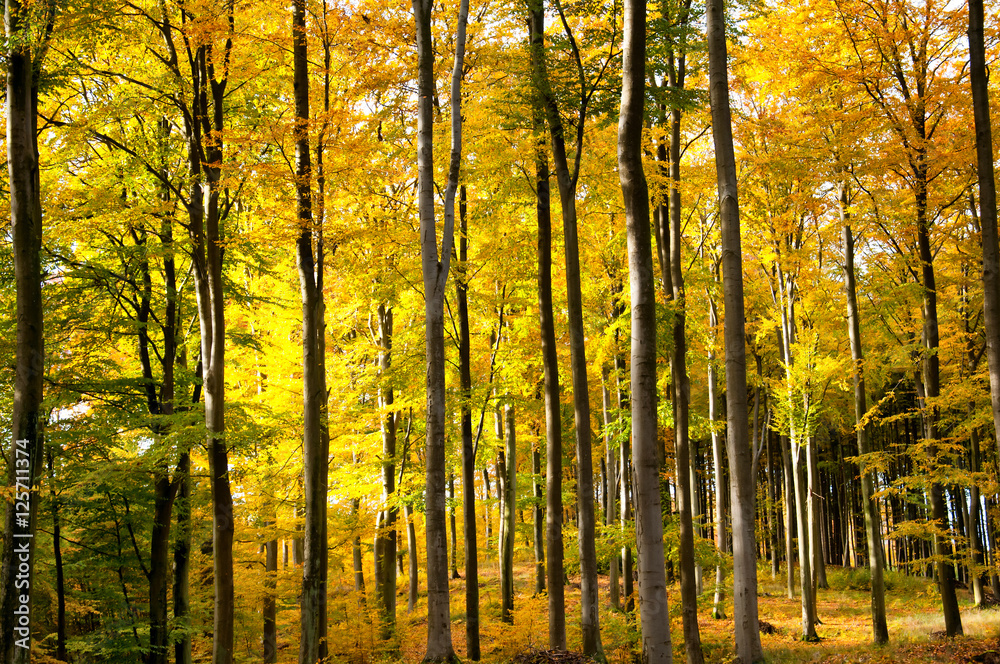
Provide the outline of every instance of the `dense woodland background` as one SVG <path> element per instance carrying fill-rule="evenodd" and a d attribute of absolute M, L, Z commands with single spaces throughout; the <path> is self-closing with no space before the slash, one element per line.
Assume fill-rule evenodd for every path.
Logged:
<path fill-rule="evenodd" d="M 885 586 L 908 594 L 890 600 L 889 622 L 919 602 L 943 616 L 946 635 L 961 634 L 973 608 L 998 603 L 998 452 L 987 340 L 997 337 L 994 397 L 1000 415 L 1000 334 L 995 280 L 997 253 L 995 197 L 979 186 L 994 175 L 988 113 L 997 118 L 996 86 L 969 55 L 978 42 L 988 71 L 999 53 L 995 6 L 975 30 L 975 6 L 932 0 L 806 0 L 720 4 L 673 0 L 649 4 L 642 45 L 640 3 L 611 0 L 388 2 L 374 0 L 7 1 L 7 178 L 1 200 L 14 221 L 0 240 L 0 421 L 31 459 L 32 631 L 35 662 L 299 662 L 454 658 L 505 660 L 528 645 L 581 651 L 598 658 L 732 662 L 761 659 L 757 596 L 787 595 L 792 637 L 816 641 L 840 589 L 861 589 L 864 640 L 887 641 Z M 13 643 L 18 451 L 11 445 L 0 616 L 4 661 L 28 661 Z M 722 105 L 730 109 L 740 216 L 722 219 L 717 164 Z M 639 536 L 662 523 L 665 561 L 659 565 L 636 535 L 636 510 L 649 517 Z M 649 645 L 653 624 L 666 625 L 665 648 Z M 698 625 L 728 645 L 701 646 Z M 745 349 L 724 344 L 724 335 L 745 333 Z M 640 396 L 638 348 L 649 351 Z M 979 170 L 973 88 L 979 93 Z M 734 370 L 743 351 L 746 381 Z"/>

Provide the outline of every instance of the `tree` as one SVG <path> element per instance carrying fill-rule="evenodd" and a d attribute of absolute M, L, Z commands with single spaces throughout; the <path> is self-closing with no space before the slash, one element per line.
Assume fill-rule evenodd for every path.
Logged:
<path fill-rule="evenodd" d="M 447 539 L 445 529 L 445 373 L 443 304 L 454 236 L 454 203 L 458 185 L 462 143 L 461 84 L 465 51 L 468 0 L 462 0 L 457 23 L 455 56 L 451 82 L 451 133 L 452 145 L 445 199 L 443 230 L 439 254 L 434 208 L 433 129 L 433 101 L 435 93 L 431 36 L 431 3 L 426 0 L 414 0 L 413 5 L 416 28 L 418 69 L 418 116 L 417 137 L 418 205 L 425 304 L 427 375 L 426 460 L 426 521 L 428 596 L 428 627 L 427 650 L 424 661 L 445 662 L 455 659 L 451 638 L 448 582 Z"/>
<path fill-rule="evenodd" d="M 37 118 L 39 83 L 36 76 L 44 57 L 55 18 L 56 4 L 50 1 L 35 8 L 15 0 L 6 0 L 5 7 L 8 67 L 6 97 L 7 131 L 7 150 L 16 296 L 16 340 L 15 385 L 12 417 L 13 431 L 7 460 L 8 484 L 15 500 L 7 501 L 4 522 L 4 542 L 0 576 L 0 651 L 6 662 L 30 662 L 31 604 L 35 548 L 32 544 L 39 501 L 34 488 L 43 471 L 43 430 L 45 422 L 42 409 L 44 362 L 41 248 L 42 240 L 42 213 L 40 187 Z M 32 23 L 42 25 L 43 42 L 31 44 Z M 27 574 L 19 565 L 27 561 Z"/>
<path fill-rule="evenodd" d="M 632 414 L 632 461 L 634 466 L 636 523 L 643 660 L 651 664 L 668 664 L 673 660 L 667 603 L 657 445 L 656 374 L 656 320 L 648 189 L 642 165 L 642 142 L 643 110 L 646 73 L 646 8 L 644 0 L 626 0 L 624 13 L 622 97 L 619 124 L 619 173 L 625 205 L 631 299 L 632 348 L 631 354 Z"/>
<path fill-rule="evenodd" d="M 709 57 L 709 85 L 721 221 L 722 251 L 721 263 L 724 301 L 724 335 L 726 363 L 727 439 L 732 515 L 734 569 L 734 620 L 737 658 L 748 664 L 763 659 L 758 626 L 756 562 L 754 538 L 754 495 L 752 454 L 748 442 L 748 430 L 742 261 L 737 181 L 729 100 L 725 26 L 722 0 L 710 0 L 707 7 L 707 33 Z"/>

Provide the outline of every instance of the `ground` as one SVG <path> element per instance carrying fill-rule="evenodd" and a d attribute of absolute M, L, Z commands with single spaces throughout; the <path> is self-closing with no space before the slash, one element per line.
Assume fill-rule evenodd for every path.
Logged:
<path fill-rule="evenodd" d="M 888 573 L 886 597 L 890 644 L 883 647 L 871 646 L 870 593 L 865 589 L 867 572 L 831 567 L 827 568 L 831 589 L 819 591 L 818 602 L 820 643 L 806 643 L 795 638 L 801 633 L 800 600 L 787 598 L 783 573 L 773 580 L 768 570 L 759 573 L 759 618 L 776 628 L 776 633 L 761 635 L 766 661 L 773 664 L 799 662 L 889 664 L 916 664 L 926 662 L 1000 664 L 1000 609 L 975 609 L 967 590 L 959 590 L 966 637 L 948 639 L 933 634 L 945 628 L 935 585 L 926 579 Z M 543 596 L 533 598 L 534 564 L 526 559 L 516 565 L 514 625 L 501 624 L 497 561 L 495 557 L 480 562 L 480 614 L 482 662 L 508 662 L 527 649 L 547 647 L 547 599 Z M 371 624 L 371 612 L 359 611 L 358 598 L 352 593 L 331 599 L 330 649 L 336 661 L 365 664 L 383 661 L 421 662 L 426 641 L 426 596 L 422 593 L 414 612 L 406 614 L 406 578 L 399 579 L 397 652 L 378 639 L 378 629 Z M 610 663 L 628 664 L 634 660 L 639 635 L 623 613 L 611 610 L 607 575 L 600 577 L 602 639 L 606 657 Z M 713 574 L 705 573 L 705 592 L 699 599 L 699 622 L 706 663 L 733 662 L 732 605 L 725 604 L 726 619 L 716 620 L 711 617 Z M 451 580 L 452 639 L 458 656 L 466 662 L 464 580 Z M 569 650 L 579 650 L 579 578 L 570 576 L 566 592 L 566 613 Z M 667 588 L 671 608 L 675 662 L 684 662 L 678 585 Z M 421 576 L 421 587 L 425 590 L 425 577 Z"/>

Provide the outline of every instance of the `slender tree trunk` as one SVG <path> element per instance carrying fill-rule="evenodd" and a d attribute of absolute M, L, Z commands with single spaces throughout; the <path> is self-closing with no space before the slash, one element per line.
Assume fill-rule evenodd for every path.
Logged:
<path fill-rule="evenodd" d="M 439 253 L 434 208 L 433 124 L 432 100 L 435 96 L 434 65 L 431 30 L 432 1 L 428 0 L 413 0 L 416 29 L 418 73 L 418 118 L 417 139 L 418 199 L 425 306 L 427 383 L 426 452 L 426 533 L 428 592 L 428 631 L 425 661 L 449 661 L 455 658 L 451 637 L 445 504 L 445 370 L 443 302 L 454 235 L 454 200 L 457 193 L 462 144 L 461 79 L 464 64 L 468 0 L 462 0 L 457 23 L 456 48 L 451 83 L 451 153 L 445 197 L 444 225 Z"/>
<path fill-rule="evenodd" d="M 845 255 L 844 269 L 848 316 L 848 329 L 854 366 L 853 377 L 854 384 L 855 426 L 859 455 L 863 456 L 871 453 L 866 427 L 863 423 L 863 417 L 867 411 L 864 374 L 864 360 L 860 332 L 860 320 L 857 299 L 854 262 L 854 242 L 850 222 L 846 187 L 842 185 L 840 195 L 840 207 L 843 226 L 842 232 Z M 888 643 L 888 635 L 885 602 L 884 565 L 881 542 L 881 526 L 877 503 L 874 497 L 873 474 L 867 470 L 866 462 L 862 461 L 860 465 L 862 502 L 867 544 L 868 560 L 871 577 L 871 606 L 873 641 L 877 644 Z"/>
<path fill-rule="evenodd" d="M 457 267 L 456 285 L 460 327 L 459 360 L 462 397 L 461 412 L 462 460 L 463 527 L 465 558 L 466 640 L 468 657 L 473 661 L 480 660 L 479 625 L 479 595 L 476 512 L 475 507 L 475 452 L 472 426 L 471 399 L 472 385 L 470 361 L 471 348 L 468 307 L 467 259 L 468 235 L 466 209 L 466 189 L 462 185 L 460 199 L 459 263 Z"/>
<path fill-rule="evenodd" d="M 693 500 L 695 495 L 690 478 L 691 463 L 689 429 L 690 384 L 686 366 L 686 315 L 681 240 L 680 160 L 681 156 L 681 110 L 676 108 L 671 111 L 669 219 L 670 247 L 669 278 L 663 281 L 671 287 L 670 297 L 675 302 L 673 332 L 673 353 L 671 367 L 674 390 L 674 419 L 677 502 L 680 523 L 679 544 L 683 630 L 688 664 L 700 664 L 705 660 L 702 653 L 697 617 L 697 597 L 698 593 L 694 553 Z M 672 89 L 684 88 L 685 58 L 682 52 L 675 66 L 670 68 L 669 81 Z M 685 26 L 687 22 L 687 5 L 679 24 Z M 663 266 L 664 274 L 669 270 Z"/>
<path fill-rule="evenodd" d="M 632 397 L 632 438 L 636 493 L 636 533 L 639 555 L 640 607 L 643 661 L 647 664 L 669 664 L 672 660 L 669 611 L 667 604 L 657 443 L 656 374 L 656 319 L 649 209 L 649 194 L 642 165 L 642 137 L 646 50 L 646 6 L 644 0 L 626 0 L 624 13 L 622 95 L 618 134 L 618 156 L 619 172 L 625 206 L 632 313 L 631 375 Z"/>
<path fill-rule="evenodd" d="M 303 575 L 300 602 L 300 633 L 299 664 L 313 664 L 319 661 L 321 644 L 325 639 L 325 589 L 323 569 L 326 563 L 327 547 L 324 535 L 327 500 L 325 490 L 328 459 L 323 449 L 321 415 L 325 392 L 321 383 L 319 338 L 323 333 L 319 319 L 323 296 L 316 283 L 317 259 L 313 249 L 314 225 L 312 206 L 311 167 L 309 133 L 308 51 L 305 20 L 306 10 L 305 0 L 294 0 L 292 25 L 295 111 L 295 163 L 298 218 L 297 260 L 302 307 L 303 425 L 303 453 L 305 510 Z"/>
<path fill-rule="evenodd" d="M 409 577 L 408 590 L 407 612 L 410 613 L 414 610 L 417 599 L 418 591 L 418 569 L 416 531 L 414 520 L 413 507 L 408 501 L 404 508 L 404 513 L 407 523 L 407 541 L 408 573 Z"/>
<path fill-rule="evenodd" d="M 722 246 L 722 269 L 725 319 L 724 330 L 726 361 L 727 438 L 732 514 L 734 569 L 734 622 L 736 654 L 744 664 L 763 660 L 758 624 L 757 588 L 754 528 L 755 498 L 748 430 L 742 261 L 737 183 L 729 100 L 723 0 L 708 0 L 707 25 L 710 97 L 718 179 Z"/>
<path fill-rule="evenodd" d="M 506 474 L 503 481 L 500 556 L 501 560 L 500 571 L 501 595 L 501 620 L 513 624 L 514 589 L 513 564 L 515 528 L 516 486 L 516 459 L 515 414 L 513 406 L 507 405 L 504 410 L 505 437 L 504 461 Z"/>
<path fill-rule="evenodd" d="M 546 532 L 549 638 L 549 648 L 554 649 L 566 649 L 563 566 L 562 521 L 562 500 L 561 496 L 562 464 L 560 392 L 553 312 L 552 287 L 551 222 L 549 200 L 549 170 L 543 147 L 536 149 L 536 213 L 538 229 L 538 285 L 539 311 L 544 377 L 544 389 L 546 429 Z M 537 77 L 543 66 L 544 11 L 539 2 L 531 6 L 530 29 L 532 68 Z M 536 117 L 536 131 L 540 123 Z"/>
<path fill-rule="evenodd" d="M 713 472 L 715 483 L 716 511 L 715 530 L 715 543 L 719 554 L 728 553 L 727 539 L 724 478 L 723 458 L 724 454 L 722 439 L 718 431 L 718 405 L 714 332 L 718 325 L 717 306 L 709 293 L 709 328 L 713 338 L 709 343 L 707 370 L 708 418 L 710 423 L 713 458 Z M 715 588 L 712 613 L 713 618 L 718 619 L 726 618 L 723 607 L 725 570 L 720 563 L 715 570 Z"/>
<path fill-rule="evenodd" d="M 34 487 L 44 471 L 42 406 L 44 365 L 44 347 L 41 254 L 42 227 L 36 118 L 38 87 L 34 79 L 28 9 L 17 0 L 7 0 L 5 6 L 7 46 L 7 88 L 6 93 L 8 182 L 16 297 L 16 319 L 15 376 L 11 444 L 7 455 L 8 485 L 12 497 L 6 501 L 2 564 L 0 572 L 0 649 L 4 662 L 30 662 L 31 608 L 33 598 L 36 517 L 38 500 Z M 27 572 L 19 565 L 26 561 Z"/>
<path fill-rule="evenodd" d="M 263 604 L 263 648 L 262 659 L 265 664 L 271 664 L 277 662 L 277 626 L 276 622 L 277 612 L 276 577 L 278 568 L 277 563 L 277 539 L 270 539 L 264 544 L 265 554 L 265 592 Z M 273 521 L 267 525 L 273 527 Z"/>
<path fill-rule="evenodd" d="M 620 447 L 620 524 L 621 530 L 624 535 L 632 516 L 631 480 L 634 469 L 632 464 L 629 444 L 623 443 Z M 634 606 L 635 594 L 634 589 L 633 556 L 631 547 L 627 544 L 622 548 L 621 555 L 623 586 L 623 591 L 625 598 L 625 611 L 628 621 L 634 616 Z M 629 405 L 623 388 L 625 369 L 625 361 L 621 354 L 617 352 L 619 345 L 618 333 L 616 329 L 615 335 L 617 388 L 619 408 L 623 412 Z M 624 314 L 620 309 L 617 318 Z"/>
<path fill-rule="evenodd" d="M 454 473 L 449 470 L 448 479 L 448 494 L 451 501 L 448 510 L 450 533 L 450 579 L 460 579 L 457 564 L 457 522 L 455 506 L 456 501 L 455 488 Z"/>
<path fill-rule="evenodd" d="M 535 564 L 535 594 L 537 595 L 545 591 L 545 562 L 544 558 L 545 544 L 545 524 L 543 520 L 545 509 L 543 505 L 544 498 L 541 480 L 541 454 L 537 445 L 532 448 L 532 476 L 534 505 L 533 510 L 533 525 Z"/>
<path fill-rule="evenodd" d="M 354 578 L 354 588 L 355 592 L 363 596 L 365 592 L 365 583 L 363 569 L 363 561 L 360 535 L 355 535 L 352 545 L 352 551 Z M 352 502 L 351 512 L 352 520 L 356 521 L 358 517 L 360 506 L 360 499 L 354 498 Z M 355 456 L 355 464 L 358 460 Z"/>
<path fill-rule="evenodd" d="M 921 159 L 916 186 L 917 244 L 922 267 L 923 303 L 923 337 L 924 352 L 922 374 L 925 398 L 934 401 L 939 395 L 940 362 L 938 353 L 939 341 L 936 285 L 933 264 L 934 255 L 931 247 L 928 222 L 926 218 L 927 198 L 927 166 Z M 954 585 L 954 569 L 951 563 L 944 560 L 945 555 L 943 538 L 937 536 L 934 541 L 934 554 L 937 561 L 937 578 L 945 621 L 945 630 L 949 636 L 961 635 L 963 631 L 960 612 Z M 941 529 L 948 529 L 949 523 L 944 497 L 944 487 L 938 482 L 932 482 L 930 489 L 930 499 L 932 518 Z M 936 407 L 924 403 L 924 418 L 926 434 L 931 443 L 927 453 L 934 464 L 939 463 L 936 443 L 939 439 Z"/>
<path fill-rule="evenodd" d="M 578 537 L 581 581 L 581 625 L 583 654 L 603 660 L 604 656 L 601 642 L 599 622 L 593 479 L 591 414 L 588 383 L 577 224 L 576 194 L 582 143 L 582 126 L 586 116 L 587 97 L 581 88 L 581 104 L 576 131 L 576 158 L 571 172 L 566 151 L 564 128 L 556 99 L 550 88 L 543 49 L 540 40 L 533 53 L 535 77 L 540 90 L 550 131 L 553 158 L 559 189 L 563 223 L 566 267 L 567 300 L 573 388 L 577 467 L 577 503 Z"/>
<path fill-rule="evenodd" d="M 396 523 L 399 509 L 395 506 L 395 483 L 396 467 L 395 463 L 397 436 L 396 414 L 393 409 L 394 393 L 386 375 L 390 369 L 392 360 L 393 316 L 392 307 L 383 303 L 379 305 L 377 312 L 379 327 L 379 369 L 383 383 L 380 389 L 382 448 L 381 469 L 382 473 L 384 516 L 376 541 L 376 574 L 379 590 L 379 603 L 382 616 L 382 641 L 394 639 L 396 621 L 396 576 L 395 563 L 397 544 Z"/>
<path fill-rule="evenodd" d="M 786 574 L 786 591 L 789 599 L 794 599 L 794 569 L 795 553 L 793 543 L 793 536 L 795 529 L 795 522 L 796 502 L 794 489 L 793 470 L 788 438 L 783 435 L 779 437 L 783 466 L 784 517 Z"/>
<path fill-rule="evenodd" d="M 819 492 L 818 463 L 818 452 L 816 448 L 815 435 L 810 434 L 806 440 L 807 476 L 807 494 L 809 525 L 809 547 L 812 560 L 814 599 L 816 589 L 827 589 L 829 585 L 826 580 L 825 565 L 825 550 L 821 530 L 822 517 Z"/>
<path fill-rule="evenodd" d="M 610 378 L 608 366 L 604 365 L 602 373 L 602 399 L 604 420 L 607 478 L 605 513 L 605 525 L 609 527 L 615 522 L 617 515 L 617 508 L 616 504 L 618 477 L 618 466 L 611 439 L 610 428 L 612 422 L 610 396 L 608 385 Z M 619 562 L 616 556 L 612 556 L 609 565 L 609 591 L 612 608 L 617 611 L 621 609 L 620 587 L 619 580 Z"/>
<path fill-rule="evenodd" d="M 56 581 L 56 596 L 57 602 L 56 625 L 56 660 L 68 662 L 66 647 L 66 603 L 64 573 L 61 544 L 60 501 L 56 486 L 54 468 L 54 455 L 50 450 L 47 454 L 48 460 L 48 472 L 50 487 L 52 526 L 53 552 Z"/>
<path fill-rule="evenodd" d="M 976 145 L 983 255 L 982 279 L 984 291 L 984 316 L 987 345 L 987 354 L 991 391 L 991 399 L 996 445 L 1000 455 L 1000 246 L 998 242 L 996 198 L 993 152 L 983 28 L 984 6 L 983 0 L 969 0 L 968 8 L 969 14 L 970 81 L 972 90 Z"/>
<path fill-rule="evenodd" d="M 173 551 L 174 555 L 173 608 L 174 622 L 181 631 L 181 635 L 175 644 L 174 655 L 176 664 L 192 664 L 192 643 L 190 635 L 190 611 L 189 588 L 191 535 L 190 500 L 190 458 L 188 450 L 183 450 L 179 458 L 175 475 L 178 479 L 178 491 L 176 499 L 177 533 Z"/>

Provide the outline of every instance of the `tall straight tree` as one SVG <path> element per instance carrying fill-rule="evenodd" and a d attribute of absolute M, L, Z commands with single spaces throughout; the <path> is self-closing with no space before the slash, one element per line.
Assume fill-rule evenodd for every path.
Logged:
<path fill-rule="evenodd" d="M 862 348 L 855 273 L 854 242 L 851 224 L 847 184 L 841 184 L 839 197 L 844 251 L 844 286 L 847 302 L 849 340 L 854 364 L 853 373 L 855 412 L 855 426 L 859 455 L 863 456 L 871 453 L 867 429 L 862 419 L 867 410 L 864 374 L 864 357 Z M 884 571 L 880 516 L 874 496 L 873 475 L 862 461 L 861 476 L 861 497 L 866 533 L 868 560 L 871 577 L 871 606 L 873 641 L 877 644 L 887 643 L 889 639 L 886 619 Z"/>
<path fill-rule="evenodd" d="M 55 2 L 45 2 L 38 9 L 14 0 L 5 0 L 5 23 L 7 42 L 7 80 L 6 97 L 9 197 L 13 245 L 16 298 L 16 324 L 15 377 L 11 443 L 7 454 L 8 486 L 14 499 L 6 502 L 2 567 L 0 571 L 0 651 L 5 662 L 30 662 L 30 612 L 27 625 L 19 624 L 18 615 L 31 609 L 35 520 L 38 500 L 33 487 L 43 471 L 43 423 L 41 419 L 44 367 L 41 255 L 42 223 L 37 131 L 38 82 L 35 76 L 45 52 L 46 44 L 40 44 L 33 55 L 30 35 L 36 21 L 50 32 L 55 13 Z M 16 575 L 26 553 L 28 562 L 28 587 L 18 586 Z"/>
<path fill-rule="evenodd" d="M 984 319 L 986 330 L 987 356 L 995 437 L 998 453 L 1000 453 L 1000 251 L 997 226 L 996 193 L 991 126 L 983 28 L 984 20 L 984 0 L 968 0 L 969 20 L 968 34 L 970 57 L 970 75 L 976 136 L 977 172 L 979 189 L 980 219 L 983 251 L 982 262 L 982 279 L 984 291 Z"/>
<path fill-rule="evenodd" d="M 546 432 L 546 521 L 545 538 L 547 557 L 549 644 L 550 649 L 566 649 L 563 567 L 562 520 L 562 437 L 559 381 L 552 298 L 552 258 L 549 168 L 544 149 L 539 145 L 536 151 L 536 200 L 539 319 L 543 361 Z M 541 0 L 535 0 L 531 5 L 529 23 L 532 72 L 537 80 L 543 75 L 544 24 L 544 11 Z M 535 132 L 541 135 L 543 123 L 539 112 L 535 119 Z M 540 580 L 535 586 L 538 593 L 545 589 Z"/>
<path fill-rule="evenodd" d="M 308 49 L 305 21 L 306 0 L 294 0 L 292 22 L 295 119 L 295 165 L 298 231 L 296 252 L 302 308 L 303 424 L 304 489 L 305 511 L 304 557 L 300 609 L 300 636 L 299 664 L 314 664 L 324 657 L 326 634 L 326 601 L 325 570 L 327 563 L 327 547 L 325 533 L 327 499 L 326 494 L 328 458 L 322 433 L 322 419 L 325 394 L 321 337 L 324 333 L 322 311 L 324 304 L 320 274 L 323 270 L 321 245 L 314 248 L 314 239 L 319 239 L 312 212 L 312 199 L 309 124 Z"/>
<path fill-rule="evenodd" d="M 431 28 L 432 0 L 413 0 L 416 31 L 418 78 L 417 159 L 418 181 L 418 207 L 425 305 L 426 381 L 427 412 L 426 421 L 426 535 L 428 590 L 428 617 L 427 650 L 423 661 L 442 662 L 456 659 L 451 639 L 445 493 L 445 373 L 444 336 L 444 297 L 454 238 L 454 205 L 458 186 L 462 143 L 461 86 L 465 53 L 468 0 L 461 1 L 457 23 L 455 56 L 451 80 L 451 150 L 445 201 L 443 229 L 439 253 L 434 204 L 433 129 L 433 101 L 436 96 Z"/>
<path fill-rule="evenodd" d="M 950 464 L 946 455 L 939 455 L 940 428 L 938 406 L 934 403 L 940 395 L 940 332 L 938 308 L 939 293 L 934 266 L 936 251 L 932 244 L 931 231 L 937 216 L 947 204 L 936 210 L 932 207 L 931 186 L 953 166 L 945 161 L 946 152 L 938 149 L 942 136 L 941 129 L 952 108 L 953 100 L 944 71 L 957 39 L 953 29 L 944 21 L 952 15 L 933 0 L 902 5 L 881 0 L 851 7 L 846 0 L 836 0 L 840 19 L 858 59 L 854 68 L 866 93 L 881 112 L 905 160 L 895 170 L 913 197 L 915 259 L 919 266 L 908 267 L 911 277 L 922 287 L 922 354 L 920 368 L 913 370 L 922 384 L 921 409 L 928 466 L 935 471 Z M 945 558 L 945 537 L 937 536 L 933 543 L 937 579 L 947 635 L 954 636 L 964 633 L 955 588 L 955 566 Z M 936 473 L 929 486 L 931 518 L 942 530 L 950 529 L 949 512 L 945 499 L 942 473 Z M 900 48 L 899 43 L 920 44 L 919 48 Z M 903 253 L 896 243 L 897 253 Z"/>
<path fill-rule="evenodd" d="M 655 223 L 663 282 L 668 298 L 674 302 L 673 351 L 670 363 L 672 375 L 677 504 L 679 515 L 679 562 L 681 582 L 682 616 L 687 664 L 700 664 L 704 661 L 697 619 L 697 585 L 694 552 L 694 529 L 692 520 L 694 488 L 691 483 L 689 424 L 690 384 L 686 364 L 686 318 L 683 267 L 681 249 L 681 209 L 680 174 L 682 109 L 677 104 L 670 112 L 670 141 L 660 141 L 660 153 L 668 152 L 669 172 L 667 205 L 660 205 Z M 680 34 L 676 43 L 668 46 L 667 84 L 671 90 L 681 90 L 685 86 L 687 41 L 686 36 L 690 13 L 690 0 L 684 0 L 677 9 L 675 24 Z"/>
<path fill-rule="evenodd" d="M 741 246 L 737 180 L 728 85 L 727 54 L 723 0 L 707 0 L 707 36 L 709 56 L 709 86 L 720 211 L 722 251 L 721 262 L 724 303 L 724 328 L 727 412 L 727 450 L 730 475 L 734 570 L 734 627 L 737 658 L 745 664 L 762 661 L 763 655 L 758 628 L 756 545 L 754 537 L 755 499 L 752 451 L 749 444 L 745 349 L 745 327 Z"/>
<path fill-rule="evenodd" d="M 636 529 L 643 661 L 649 664 L 669 664 L 672 660 L 669 611 L 667 604 L 657 436 L 656 355 L 656 315 L 648 188 L 642 164 L 642 144 L 646 49 L 646 0 L 625 0 L 624 16 L 622 93 L 618 134 L 618 165 L 625 207 L 631 301 L 631 327 L 632 440 L 635 487 Z"/>
<path fill-rule="evenodd" d="M 376 538 L 376 573 L 379 591 L 378 601 L 382 615 L 382 640 L 389 640 L 394 636 L 396 617 L 396 566 L 397 534 L 395 526 L 398 516 L 398 508 L 393 504 L 396 487 L 396 474 L 395 465 L 397 434 L 397 416 L 393 409 L 394 393 L 387 376 L 392 360 L 393 322 L 393 310 L 391 305 L 382 302 L 377 309 L 379 336 L 379 370 L 382 382 L 379 388 L 380 407 L 383 411 L 380 417 L 380 423 L 383 443 L 381 465 L 383 492 L 384 518 Z"/>
<path fill-rule="evenodd" d="M 550 132 L 553 159 L 560 195 L 565 248 L 567 298 L 576 439 L 578 536 L 581 581 L 581 615 L 582 647 L 584 654 L 604 659 L 600 635 L 595 526 L 592 450 L 592 424 L 585 343 L 576 197 L 583 149 L 584 127 L 590 102 L 604 71 L 588 86 L 580 52 L 559 0 L 552 0 L 565 30 L 574 61 L 579 97 L 574 120 L 575 128 L 573 165 L 571 169 L 567 152 L 565 129 L 557 100 L 550 84 L 544 50 L 536 54 L 535 80 L 541 95 Z"/>
<path fill-rule="evenodd" d="M 466 633 L 467 655 L 473 661 L 480 660 L 479 623 L 479 595 L 476 512 L 475 507 L 475 445 L 473 433 L 471 405 L 472 389 L 471 364 L 471 345 L 468 303 L 468 235 L 466 189 L 464 185 L 460 188 L 459 236 L 458 264 L 456 268 L 456 284 L 460 331 L 459 340 L 459 367 L 462 396 L 461 411 L 462 467 L 464 560 L 466 576 Z"/>

